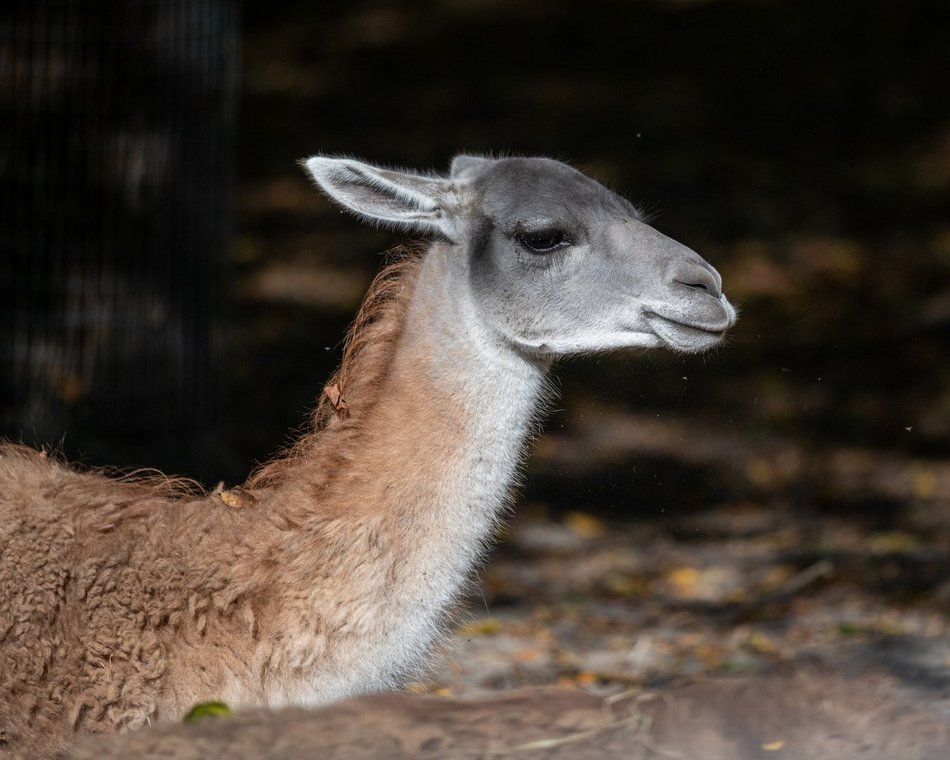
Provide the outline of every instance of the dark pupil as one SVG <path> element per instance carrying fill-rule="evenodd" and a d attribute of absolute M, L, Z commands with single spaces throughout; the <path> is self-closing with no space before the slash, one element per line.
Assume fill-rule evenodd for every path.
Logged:
<path fill-rule="evenodd" d="M 522 237 L 523 244 L 536 251 L 545 251 L 553 249 L 561 245 L 565 239 L 564 233 L 556 229 L 552 229 L 531 233 L 525 233 Z"/>

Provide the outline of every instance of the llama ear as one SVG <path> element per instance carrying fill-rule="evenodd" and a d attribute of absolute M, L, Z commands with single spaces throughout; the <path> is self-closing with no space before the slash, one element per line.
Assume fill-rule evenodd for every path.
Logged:
<path fill-rule="evenodd" d="M 492 163 L 493 159 L 471 155 L 461 154 L 452 159 L 450 170 L 450 177 L 456 178 L 471 169 L 480 169 Z"/>
<path fill-rule="evenodd" d="M 450 184 L 448 180 L 378 168 L 355 160 L 315 156 L 303 162 L 317 184 L 326 194 L 349 210 L 373 222 L 425 232 L 439 232 L 451 238 L 454 226 L 448 208 Z"/>

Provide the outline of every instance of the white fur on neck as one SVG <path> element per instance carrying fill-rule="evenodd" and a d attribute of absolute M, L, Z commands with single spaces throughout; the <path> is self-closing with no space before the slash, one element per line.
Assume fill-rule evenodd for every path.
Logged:
<path fill-rule="evenodd" d="M 411 402 L 414 393 L 424 393 L 451 399 L 450 419 L 433 421 L 457 429 L 458 439 L 427 461 L 415 460 L 408 451 L 398 452 L 418 467 L 418 472 L 377 473 L 384 492 L 387 479 L 392 479 L 397 500 L 379 505 L 380 513 L 400 514 L 405 530 L 393 538 L 392 554 L 398 554 L 399 570 L 395 583 L 387 576 L 388 595 L 362 605 L 354 603 L 348 619 L 361 626 L 358 645 L 331 647 L 325 639 L 305 637 L 297 642 L 297 658 L 314 666 L 301 668 L 302 678 L 273 684 L 267 693 L 270 704 L 318 704 L 394 685 L 418 669 L 419 664 L 443 630 L 446 614 L 469 580 L 505 507 L 532 428 L 545 384 L 545 369 L 493 338 L 479 320 L 466 295 L 467 273 L 445 244 L 434 244 L 423 262 L 386 387 L 388 405 L 393 399 Z M 317 588 L 313 602 L 317 615 L 323 602 Z M 385 584 L 380 568 L 379 586 Z M 415 483 L 407 492 L 405 482 Z"/>

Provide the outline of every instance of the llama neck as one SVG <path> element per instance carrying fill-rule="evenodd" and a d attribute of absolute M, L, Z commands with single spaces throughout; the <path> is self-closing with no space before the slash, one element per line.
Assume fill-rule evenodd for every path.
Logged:
<path fill-rule="evenodd" d="M 285 630 L 304 627 L 295 651 L 282 654 L 298 673 L 311 667 L 311 684 L 323 683 L 324 692 L 281 693 L 277 700 L 314 702 L 327 698 L 327 684 L 336 681 L 331 698 L 388 685 L 413 668 L 439 633 L 442 620 L 477 562 L 506 502 L 529 436 L 544 383 L 545 368 L 494 342 L 473 312 L 463 260 L 442 244 L 435 244 L 405 280 L 405 287 L 378 317 L 377 327 L 387 333 L 385 319 L 401 322 L 387 356 L 371 353 L 355 359 L 342 390 L 349 410 L 344 418 L 331 418 L 324 429 L 305 439 L 269 497 L 274 520 L 288 527 L 280 551 L 281 581 L 292 600 L 279 624 Z M 361 361 L 382 362 L 386 369 L 381 374 Z M 328 631 L 346 631 L 335 638 Z"/>
<path fill-rule="evenodd" d="M 544 383 L 545 369 L 496 341 L 484 327 L 467 296 L 465 272 L 457 271 L 452 251 L 438 244 L 424 261 L 406 318 L 402 339 L 394 355 L 384 402 L 378 406 L 378 423 L 396 434 L 405 474 L 411 475 L 405 483 L 421 497 L 386 506 L 400 511 L 408 508 L 423 522 L 445 532 L 451 546 L 470 563 L 506 501 L 509 489 L 523 455 Z M 385 445 L 381 455 L 390 459 L 394 450 Z"/>
<path fill-rule="evenodd" d="M 385 284 L 390 294 L 381 308 L 363 309 L 357 322 L 369 322 L 372 335 L 330 384 L 345 399 L 346 413 L 336 418 L 325 398 L 318 414 L 322 428 L 301 441 L 291 459 L 276 463 L 282 502 L 289 492 L 304 511 L 293 520 L 306 514 L 329 517 L 424 513 L 426 519 L 455 508 L 493 516 L 503 502 L 522 455 L 543 388 L 546 368 L 496 340 L 482 323 L 468 295 L 468 276 L 459 257 L 443 243 L 434 243 L 427 255 L 405 267 L 396 281 Z M 302 494 L 313 494 L 318 504 L 299 502 Z M 262 477 L 251 485 L 268 484 L 267 467 Z"/>
<path fill-rule="evenodd" d="M 434 550 L 441 541 L 458 555 L 459 572 L 466 573 L 504 504 L 523 452 L 544 382 L 544 369 L 494 341 L 482 325 L 469 300 L 466 274 L 445 244 L 434 244 L 405 290 L 390 307 L 394 317 L 403 309 L 401 333 L 392 343 L 387 373 L 369 388 L 356 388 L 356 396 L 343 387 L 350 415 L 346 445 L 353 457 L 341 465 L 336 492 L 342 503 L 352 503 L 352 493 L 361 493 L 359 512 L 376 518 L 394 516 L 400 525 L 413 525 L 411 543 Z"/>

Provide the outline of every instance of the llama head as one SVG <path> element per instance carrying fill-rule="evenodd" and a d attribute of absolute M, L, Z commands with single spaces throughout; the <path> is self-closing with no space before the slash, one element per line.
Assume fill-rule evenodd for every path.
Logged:
<path fill-rule="evenodd" d="M 500 339 L 524 353 L 542 359 L 618 348 L 668 346 L 679 351 L 698 352 L 717 344 L 736 319 L 736 311 L 722 293 L 720 276 L 701 256 L 648 226 L 632 204 L 568 165 L 546 158 L 485 158 L 465 155 L 454 158 L 448 178 L 377 168 L 355 160 L 316 156 L 304 162 L 320 188 L 344 207 L 373 222 L 439 235 L 449 241 L 448 252 L 466 273 L 458 297 L 472 299 L 476 316 Z"/>

